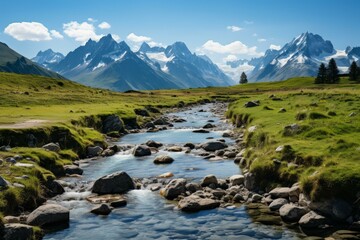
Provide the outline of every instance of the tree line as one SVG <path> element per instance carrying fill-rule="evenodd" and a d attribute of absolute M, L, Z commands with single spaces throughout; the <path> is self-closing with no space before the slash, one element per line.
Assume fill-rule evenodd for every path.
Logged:
<path fill-rule="evenodd" d="M 324 63 L 321 63 L 318 72 L 317 76 L 315 79 L 315 84 L 334 84 L 339 83 L 340 79 L 339 72 L 337 65 L 334 59 L 332 57 L 329 62 L 327 68 Z M 354 60 L 349 68 L 349 80 L 351 81 L 355 81 L 360 82 L 360 69 L 357 65 L 355 61 Z"/>

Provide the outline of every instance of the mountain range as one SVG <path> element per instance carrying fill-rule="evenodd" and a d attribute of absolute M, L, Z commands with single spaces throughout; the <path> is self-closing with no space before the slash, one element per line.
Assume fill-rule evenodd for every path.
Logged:
<path fill-rule="evenodd" d="M 21 55 L 12 49 L 8 47 L 5 43 L 0 42 L 0 72 L 7 72 L 23 74 L 32 74 L 45 76 L 53 78 L 62 79 L 62 76 L 52 71 L 46 69 L 42 67 Z"/>
<path fill-rule="evenodd" d="M 316 76 L 320 64 L 323 63 L 327 64 L 331 58 L 334 58 L 338 66 L 339 70 L 343 73 L 347 72 L 352 61 L 356 61 L 360 65 L 360 47 L 347 47 L 346 50 L 335 50 L 332 43 L 329 41 L 324 39 L 319 35 L 306 32 L 293 39 L 292 41 L 284 45 L 280 50 L 270 49 L 266 51 L 264 56 L 248 60 L 244 60 L 228 61 L 226 64 L 235 69 L 240 67 L 245 64 L 252 66 L 253 70 L 248 73 L 249 80 L 254 82 L 263 81 L 267 81 L 284 80 L 292 77 L 305 76 Z"/>
<path fill-rule="evenodd" d="M 205 56 L 199 56 L 192 54 L 183 42 L 177 42 L 166 47 L 150 47 L 147 43 L 143 43 L 138 52 L 133 52 L 124 41 L 117 43 L 110 34 L 103 37 L 97 42 L 90 39 L 85 45 L 77 48 L 62 58 L 60 54 L 55 53 L 51 50 L 40 52 L 32 60 L 51 70 L 56 72 L 70 79 L 89 86 L 106 88 L 118 91 L 124 91 L 132 89 L 141 90 L 163 89 L 170 88 L 183 88 L 215 86 L 228 86 L 235 83 L 216 66 L 210 59 Z"/>

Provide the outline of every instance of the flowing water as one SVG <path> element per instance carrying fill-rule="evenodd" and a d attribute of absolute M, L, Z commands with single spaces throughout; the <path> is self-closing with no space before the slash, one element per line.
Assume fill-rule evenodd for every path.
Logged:
<path fill-rule="evenodd" d="M 209 161 L 193 154 L 186 154 L 182 152 L 167 152 L 161 149 L 160 152 L 146 157 L 136 158 L 128 152 L 122 152 L 110 157 L 94 161 L 88 164 L 81 164 L 84 173 L 81 179 L 64 179 L 70 183 L 86 186 L 75 191 L 67 189 L 67 192 L 51 200 L 70 209 L 70 224 L 68 228 L 47 234 L 44 239 L 125 239 L 129 238 L 142 239 L 299 239 L 298 233 L 283 226 L 269 226 L 253 222 L 244 206 L 214 209 L 190 214 L 179 211 L 173 202 L 167 201 L 157 193 L 146 189 L 129 191 L 126 195 L 128 203 L 126 207 L 114 209 L 108 216 L 98 216 L 90 213 L 90 210 L 94 205 L 86 201 L 85 197 L 90 194 L 87 185 L 101 176 L 118 171 L 126 171 L 131 177 L 142 178 L 150 178 L 166 172 L 173 172 L 175 178 L 183 177 L 188 179 L 199 180 L 212 173 L 219 178 L 224 178 L 240 173 L 239 167 L 231 160 Z M 223 131 L 232 127 L 210 111 L 213 105 L 208 105 L 173 114 L 188 121 L 180 123 L 174 123 L 174 128 L 154 133 L 147 133 L 129 134 L 120 139 L 117 144 L 138 144 L 153 140 L 166 144 L 201 143 L 207 141 L 207 138 L 221 138 Z M 154 165 L 152 161 L 156 155 L 167 153 L 176 160 L 170 165 Z M 215 125 L 220 127 L 209 133 L 193 133 L 191 130 L 199 128 L 206 124 L 211 119 Z M 226 138 L 227 144 L 233 144 L 233 139 Z M 205 112 L 198 112 L 203 108 Z"/>

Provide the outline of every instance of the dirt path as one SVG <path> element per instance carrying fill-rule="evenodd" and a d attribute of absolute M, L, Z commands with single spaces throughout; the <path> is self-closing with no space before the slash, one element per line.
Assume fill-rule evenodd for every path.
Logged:
<path fill-rule="evenodd" d="M 33 120 L 28 120 L 23 122 L 12 124 L 0 124 L 0 129 L 16 129 L 29 128 L 42 126 L 45 123 L 49 122 L 49 120 L 43 120 L 35 119 Z"/>

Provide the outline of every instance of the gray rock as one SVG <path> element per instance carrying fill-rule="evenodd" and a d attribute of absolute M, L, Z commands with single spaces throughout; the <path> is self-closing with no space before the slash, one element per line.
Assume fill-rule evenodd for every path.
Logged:
<path fill-rule="evenodd" d="M 201 144 L 201 148 L 207 151 L 213 151 L 213 152 L 217 150 L 223 149 L 228 147 L 228 145 L 222 142 L 218 141 L 211 141 Z"/>
<path fill-rule="evenodd" d="M 160 119 L 156 119 L 153 123 L 156 125 L 167 125 L 170 123 L 168 121 L 163 118 L 158 118 Z"/>
<path fill-rule="evenodd" d="M 299 221 L 301 217 L 307 213 L 308 211 L 306 208 L 297 206 L 293 204 L 284 204 L 279 210 L 280 216 L 285 220 L 291 222 L 295 222 Z"/>
<path fill-rule="evenodd" d="M 213 128 L 216 126 L 210 123 L 208 123 L 202 127 L 205 129 L 209 128 Z"/>
<path fill-rule="evenodd" d="M 34 239 L 33 232 L 33 227 L 28 225 L 17 223 L 13 223 L 11 224 L 5 224 L 5 233 L 3 237 L 4 240 L 29 240 Z"/>
<path fill-rule="evenodd" d="M 135 189 L 135 185 L 133 181 L 129 175 L 125 172 L 115 172 L 115 173 L 108 175 L 102 177 L 95 181 L 92 191 L 93 193 L 104 194 L 115 194 L 120 193 L 118 194 L 124 193 L 130 190 Z"/>
<path fill-rule="evenodd" d="M 234 186 L 235 185 L 242 185 L 244 183 L 245 177 L 242 175 L 234 175 L 229 178 L 230 183 Z"/>
<path fill-rule="evenodd" d="M 6 158 L 6 162 L 13 164 L 16 164 L 17 160 L 16 162 L 15 158 L 11 157 L 7 157 L 9 158 Z"/>
<path fill-rule="evenodd" d="M 352 208 L 350 204 L 340 199 L 335 199 L 332 204 L 332 212 L 335 219 L 342 220 L 344 221 L 345 220 L 350 216 L 352 212 Z"/>
<path fill-rule="evenodd" d="M 246 108 L 259 106 L 259 102 L 257 101 L 250 101 L 244 104 L 244 105 Z"/>
<path fill-rule="evenodd" d="M 224 153 L 223 156 L 229 158 L 235 158 L 236 157 L 236 153 L 231 151 L 228 151 Z"/>
<path fill-rule="evenodd" d="M 42 148 L 43 148 L 49 151 L 55 152 L 59 152 L 61 149 L 59 145 L 55 143 L 49 143 L 47 144 L 42 146 Z"/>
<path fill-rule="evenodd" d="M 0 177 L 0 187 L 7 187 L 8 186 L 8 182 L 1 176 Z"/>
<path fill-rule="evenodd" d="M 239 194 L 235 194 L 235 196 L 233 198 L 233 202 L 238 203 L 245 201 L 245 199 L 243 195 L 238 193 Z"/>
<path fill-rule="evenodd" d="M 186 192 L 186 179 L 181 178 L 179 179 L 174 179 L 169 182 L 162 190 L 161 188 L 161 194 L 167 199 L 172 200 L 176 198 L 180 195 Z"/>
<path fill-rule="evenodd" d="M 155 128 L 156 127 L 154 123 L 152 122 L 148 122 L 144 124 L 144 128 Z"/>
<path fill-rule="evenodd" d="M 121 120 L 118 115 L 112 114 L 114 115 L 109 115 L 105 117 L 102 121 L 102 132 L 106 134 L 112 132 L 118 132 L 123 130 L 124 128 L 123 122 Z"/>
<path fill-rule="evenodd" d="M 251 202 L 256 203 L 260 202 L 262 200 L 263 196 L 259 194 L 253 194 L 251 198 Z"/>
<path fill-rule="evenodd" d="M 195 147 L 196 146 L 192 143 L 187 143 L 183 145 L 185 146 L 183 147 L 189 147 L 187 148 L 194 149 Z"/>
<path fill-rule="evenodd" d="M 162 146 L 163 146 L 163 144 L 152 140 L 150 140 L 146 142 L 146 145 L 149 147 L 153 147 L 158 148 Z"/>
<path fill-rule="evenodd" d="M 327 220 L 324 216 L 320 215 L 313 211 L 310 211 L 310 212 L 302 216 L 299 221 L 299 225 L 302 227 L 307 228 L 317 228 L 325 224 L 326 224 Z"/>
<path fill-rule="evenodd" d="M 173 158 L 167 155 L 159 155 L 161 156 L 157 156 L 154 160 L 153 162 L 156 164 L 169 164 L 173 162 L 174 160 Z"/>
<path fill-rule="evenodd" d="M 99 215 L 108 215 L 110 214 L 112 210 L 111 209 L 107 204 L 104 203 L 98 206 L 96 206 L 91 210 L 91 214 L 92 213 Z"/>
<path fill-rule="evenodd" d="M 19 155 L 15 155 L 14 158 L 16 161 L 19 161 L 23 159 L 23 156 Z"/>
<path fill-rule="evenodd" d="M 203 129 L 197 129 L 192 131 L 194 132 L 192 133 L 209 133 L 210 131 Z"/>
<path fill-rule="evenodd" d="M 59 181 L 55 180 L 51 182 L 47 185 L 47 186 L 52 193 L 54 195 L 58 195 L 64 193 L 65 191 L 63 187 L 60 183 Z"/>
<path fill-rule="evenodd" d="M 275 211 L 280 209 L 283 205 L 288 204 L 288 200 L 284 198 L 278 198 L 274 200 L 274 202 L 273 200 L 269 206 L 270 210 Z"/>
<path fill-rule="evenodd" d="M 93 157 L 100 156 L 100 154 L 104 151 L 102 150 L 104 149 L 99 146 L 94 146 L 92 147 L 87 147 L 87 154 L 89 157 Z"/>
<path fill-rule="evenodd" d="M 78 166 L 74 165 L 65 165 L 64 168 L 66 174 L 72 175 L 74 174 L 81 175 L 83 174 L 83 170 Z"/>
<path fill-rule="evenodd" d="M 186 191 L 190 191 L 188 192 L 193 193 L 199 190 L 201 190 L 201 186 L 199 184 L 195 183 L 189 183 L 184 187 L 186 187 Z"/>
<path fill-rule="evenodd" d="M 139 157 L 151 155 L 151 151 L 149 147 L 145 145 L 139 145 L 135 147 L 132 154 L 137 157 Z"/>
<path fill-rule="evenodd" d="M 147 110 L 145 109 L 134 109 L 135 114 L 137 115 L 146 117 L 150 116 Z"/>
<path fill-rule="evenodd" d="M 228 137 L 226 138 L 231 137 L 232 137 L 232 134 L 228 132 L 224 132 L 222 135 L 222 137 Z"/>
<path fill-rule="evenodd" d="M 180 209 L 185 212 L 195 212 L 203 210 L 213 209 L 218 207 L 220 206 L 220 202 L 209 198 L 202 198 L 198 196 L 194 195 L 189 195 L 191 196 L 186 197 L 179 201 L 178 205 L 179 209 Z"/>
<path fill-rule="evenodd" d="M 218 184 L 218 180 L 217 180 L 216 176 L 212 175 L 209 175 L 205 176 L 202 180 L 200 184 L 202 187 L 206 187 L 210 185 L 211 184 L 217 185 Z"/>
<path fill-rule="evenodd" d="M 249 190 L 253 190 L 255 187 L 255 175 L 252 173 L 246 173 L 244 176 L 245 180 L 244 178 L 244 186 Z"/>
<path fill-rule="evenodd" d="M 289 196 L 290 188 L 286 187 L 278 187 L 274 189 L 269 192 L 269 193 L 273 199 L 280 198 L 288 198 Z"/>
<path fill-rule="evenodd" d="M 60 223 L 68 223 L 69 221 L 69 210 L 66 208 L 60 205 L 54 204 L 46 204 L 48 205 L 43 205 L 34 210 L 28 217 L 27 220 L 27 224 L 31 225 L 38 226 L 50 225 Z"/>
<path fill-rule="evenodd" d="M 172 152 L 181 152 L 182 151 L 182 147 L 178 146 L 170 146 L 172 147 L 168 147 L 167 150 L 167 151 Z"/>

